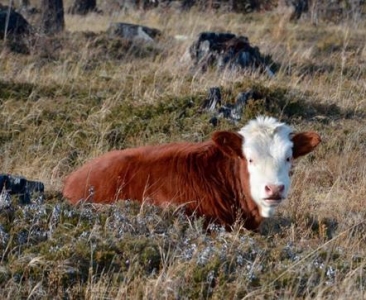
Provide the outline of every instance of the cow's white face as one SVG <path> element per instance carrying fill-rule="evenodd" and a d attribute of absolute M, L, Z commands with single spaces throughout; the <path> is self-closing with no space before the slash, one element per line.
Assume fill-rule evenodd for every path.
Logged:
<path fill-rule="evenodd" d="M 264 117 L 260 117 L 255 120 L 251 121 L 247 126 L 243 127 L 239 133 L 244 137 L 243 142 L 243 151 L 244 157 L 247 161 L 247 165 L 249 177 L 250 194 L 259 207 L 262 217 L 271 217 L 274 213 L 275 209 L 288 194 L 290 185 L 290 171 L 293 158 L 293 143 L 291 139 L 292 128 L 280 122 L 273 118 Z"/>

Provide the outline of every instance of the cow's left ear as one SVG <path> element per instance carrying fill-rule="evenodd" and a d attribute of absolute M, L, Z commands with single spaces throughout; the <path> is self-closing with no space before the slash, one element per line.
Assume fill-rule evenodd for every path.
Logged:
<path fill-rule="evenodd" d="M 225 131 L 218 131 L 213 134 L 212 139 L 217 146 L 227 155 L 233 157 L 238 157 L 238 156 L 242 158 L 245 157 L 243 155 L 242 146 L 244 138 L 239 134 L 235 132 Z"/>
<path fill-rule="evenodd" d="M 316 147 L 321 141 L 321 140 L 320 136 L 315 132 L 310 132 L 302 132 L 294 134 L 292 138 L 293 146 L 293 158 L 295 159 L 299 157 L 307 154 L 313 151 Z"/>

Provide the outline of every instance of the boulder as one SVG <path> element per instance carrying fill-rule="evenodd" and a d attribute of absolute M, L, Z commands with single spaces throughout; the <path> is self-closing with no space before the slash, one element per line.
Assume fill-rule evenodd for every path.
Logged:
<path fill-rule="evenodd" d="M 309 5 L 308 0 L 279 0 L 278 7 L 279 5 L 280 11 L 284 11 L 282 10 L 285 9 L 286 13 L 291 21 L 300 19 L 301 15 L 304 13 L 308 12 L 309 8 Z"/>
<path fill-rule="evenodd" d="M 16 36 L 20 35 L 29 34 L 32 30 L 31 26 L 27 21 L 21 14 L 10 8 L 6 6 L 0 6 L 0 34 L 2 38 L 5 34 L 5 33 L 10 36 L 11 35 Z"/>
<path fill-rule="evenodd" d="M 72 5 L 69 8 L 67 13 L 80 15 L 85 15 L 92 12 L 97 12 L 96 4 L 96 0 L 74 0 Z"/>
<path fill-rule="evenodd" d="M 195 67 L 199 67 L 203 71 L 207 70 L 208 67 L 215 66 L 220 70 L 226 69 L 235 70 L 241 70 L 246 69 L 259 70 L 266 73 L 270 76 L 274 76 L 274 73 L 267 64 L 266 60 L 269 60 L 261 54 L 258 47 L 251 46 L 247 37 L 243 36 L 239 36 L 229 33 L 203 32 L 198 35 L 197 39 L 190 47 L 189 51 Z"/>
<path fill-rule="evenodd" d="M 164 2 L 167 0 L 118 0 L 120 1 L 116 1 L 120 7 L 121 9 L 128 10 L 134 9 L 147 10 L 152 9 L 158 7 L 161 3 L 159 2 Z M 170 1 L 172 0 L 168 0 Z"/>
<path fill-rule="evenodd" d="M 2 174 L 0 174 L 0 194 L 5 195 L 18 195 L 20 204 L 30 204 L 32 195 L 37 193 L 42 196 L 44 192 L 44 183 L 37 181 L 31 181 L 22 176 L 17 176 Z M 9 197 L 5 196 L 1 199 L 3 203 Z"/>
<path fill-rule="evenodd" d="M 161 35 L 161 31 L 157 29 L 135 24 L 125 23 L 117 22 L 119 23 L 111 23 L 107 31 L 110 37 L 119 37 L 124 38 L 130 40 L 140 40 L 148 42 L 152 42 Z"/>
<path fill-rule="evenodd" d="M 213 126 L 217 126 L 218 122 L 220 118 L 224 118 L 229 120 L 235 123 L 241 120 L 242 115 L 246 104 L 247 104 L 248 100 L 255 100 L 263 98 L 260 94 L 251 90 L 244 92 L 239 93 L 234 104 L 230 103 L 222 103 L 221 97 L 221 93 L 219 87 L 214 87 L 209 89 L 208 97 L 201 104 L 199 112 L 203 112 L 204 111 L 212 114 L 213 116 L 209 121 Z"/>
<path fill-rule="evenodd" d="M 213 87 L 209 89 L 209 93 L 207 98 L 203 101 L 201 105 L 200 110 L 201 111 L 215 112 L 218 106 L 221 106 L 221 95 L 220 88 L 218 87 Z"/>

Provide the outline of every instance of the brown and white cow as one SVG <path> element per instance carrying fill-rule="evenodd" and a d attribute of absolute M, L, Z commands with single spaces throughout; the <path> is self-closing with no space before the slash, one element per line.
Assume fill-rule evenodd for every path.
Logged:
<path fill-rule="evenodd" d="M 229 229 L 239 216 L 243 219 L 245 228 L 257 229 L 263 219 L 272 216 L 276 208 L 287 195 L 290 187 L 290 178 L 289 174 L 293 160 L 314 150 L 321 140 L 316 132 L 304 132 L 296 133 L 287 125 L 273 118 L 261 116 L 251 121 L 238 132 L 220 131 L 215 132 L 210 140 L 199 143 L 174 143 L 111 151 L 87 163 L 66 178 L 63 195 L 73 203 L 84 201 L 100 203 L 110 203 L 120 199 L 132 199 L 149 202 L 159 205 L 173 204 L 185 207 L 187 213 L 206 217 L 206 220 L 220 223 Z"/>

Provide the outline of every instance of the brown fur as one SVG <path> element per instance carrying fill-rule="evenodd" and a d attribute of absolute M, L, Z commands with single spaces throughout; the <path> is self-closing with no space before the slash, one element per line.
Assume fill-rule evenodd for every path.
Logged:
<path fill-rule="evenodd" d="M 163 206 L 170 204 L 182 205 L 188 214 L 204 215 L 208 221 L 213 221 L 224 225 L 229 229 L 239 215 L 244 221 L 244 226 L 248 229 L 257 229 L 262 220 L 257 206 L 250 196 L 249 179 L 246 160 L 242 152 L 243 137 L 236 133 L 224 131 L 215 132 L 211 140 L 200 143 L 176 143 L 122 150 L 111 151 L 87 163 L 67 177 L 63 191 L 63 195 L 73 203 L 81 201 L 89 201 L 99 203 L 110 203 L 120 199 L 132 199 L 142 201 L 146 201 Z M 300 135 L 297 139 L 301 148 L 308 147 L 309 141 L 301 143 Z M 298 149 L 296 153 L 300 155 L 307 151 Z"/>

